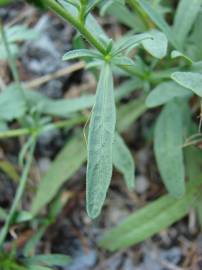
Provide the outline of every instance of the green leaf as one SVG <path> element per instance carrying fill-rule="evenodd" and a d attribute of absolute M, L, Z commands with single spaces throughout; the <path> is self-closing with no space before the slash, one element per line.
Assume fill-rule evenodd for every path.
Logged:
<path fill-rule="evenodd" d="M 145 98 L 143 97 L 138 98 L 140 99 L 136 99 L 124 106 L 120 107 L 120 108 L 118 111 L 117 117 L 118 119 L 117 124 L 117 128 L 119 132 L 123 132 L 125 130 L 139 118 L 147 109 L 145 105 Z"/>
<path fill-rule="evenodd" d="M 194 206 L 200 205 L 200 198 L 202 178 L 201 169 L 201 155 L 200 151 L 196 152 L 196 149 L 190 148 L 186 152 L 186 157 L 188 172 L 189 183 L 187 186 L 187 192 L 183 198 L 179 199 L 175 199 L 169 195 L 164 196 L 160 198 L 139 210 L 128 217 L 120 224 L 116 227 L 110 231 L 106 232 L 104 236 L 99 243 L 100 246 L 108 250 L 114 251 L 125 248 L 138 243 L 150 237 L 176 222 L 186 215 Z"/>
<path fill-rule="evenodd" d="M 202 37 L 201 33 L 202 25 L 202 12 L 199 12 L 199 13 L 195 22 L 195 24 L 192 31 L 191 30 L 191 34 L 189 38 L 189 43 L 190 43 L 187 49 L 188 52 L 190 57 L 194 59 L 196 61 L 200 61 L 202 58 Z"/>
<path fill-rule="evenodd" d="M 165 34 L 157 30 L 152 30 L 148 33 L 151 35 L 152 39 L 147 39 L 142 41 L 143 46 L 145 50 L 146 50 L 153 56 L 159 59 L 161 59 L 166 56 L 167 52 L 168 43 L 167 38 Z"/>
<path fill-rule="evenodd" d="M 133 158 L 128 148 L 123 140 L 118 133 L 115 133 L 115 138 L 113 146 L 113 163 L 114 165 L 117 169 L 119 171 L 123 174 L 124 178 L 125 181 L 128 187 L 128 189 L 133 189 L 135 186 L 135 167 Z"/>
<path fill-rule="evenodd" d="M 114 98 L 114 93 L 113 80 L 111 68 L 107 63 L 102 68 L 97 88 L 96 98 L 96 102 L 93 108 L 92 114 L 89 127 L 88 144 L 88 154 L 87 177 L 87 209 L 88 215 L 92 218 L 96 218 L 99 214 L 103 205 L 109 185 L 111 180 L 112 172 L 112 146 L 114 138 L 114 134 L 116 119 L 115 105 Z"/>
<path fill-rule="evenodd" d="M 100 58 L 101 56 L 100 54 L 94 51 L 93 51 L 86 49 L 76 49 L 78 50 L 73 50 L 66 53 L 64 55 L 62 60 L 64 61 L 68 60 L 68 61 L 73 59 L 87 57 L 96 58 Z"/>
<path fill-rule="evenodd" d="M 164 196 L 145 207 L 139 210 L 124 220 L 123 222 L 113 229 L 105 233 L 99 244 L 102 247 L 108 250 L 113 251 L 123 249 L 136 244 L 154 235 L 160 231 L 171 225 L 183 217 L 188 213 L 190 209 L 196 205 L 198 201 L 198 197 L 200 193 L 199 187 L 194 186 L 194 187 L 189 186 L 187 189 L 188 191 L 186 195 L 182 198 L 178 200 L 174 199 L 169 195 Z"/>
<path fill-rule="evenodd" d="M 3 120 L 10 121 L 14 119 L 20 118 L 25 113 L 26 109 L 26 105 L 24 101 L 23 99 L 22 101 L 21 95 L 19 92 L 17 88 L 17 86 L 13 85 L 4 90 L 0 95 L 0 119 Z"/>
<path fill-rule="evenodd" d="M 183 97 L 188 97 L 191 95 L 191 91 L 190 91 L 174 82 L 170 81 L 166 82 L 164 82 L 160 84 L 151 91 L 147 97 L 146 102 L 147 107 L 151 108 L 154 107 L 161 105 L 168 102 L 174 98 L 176 97 L 180 97 L 185 98 Z"/>
<path fill-rule="evenodd" d="M 23 260 L 24 262 L 25 263 L 29 265 L 36 265 L 40 264 L 47 266 L 66 266 L 68 265 L 70 261 L 70 257 L 65 255 L 55 254 L 48 254 L 46 255 L 37 255 Z"/>
<path fill-rule="evenodd" d="M 26 211 L 21 211 L 19 212 L 18 212 L 16 217 L 14 221 L 14 223 L 21 223 L 29 221 L 33 219 L 33 216 L 30 212 Z"/>
<path fill-rule="evenodd" d="M 176 49 L 178 48 L 178 44 L 174 35 L 173 34 L 171 29 L 167 23 L 161 15 L 154 9 L 150 3 L 150 1 L 142 0 L 140 1 L 138 1 L 138 3 L 141 7 L 155 24 L 162 30 L 167 37 L 170 42 Z M 138 0 L 132 0 L 136 2 Z"/>
<path fill-rule="evenodd" d="M 46 175 L 42 178 L 40 183 L 38 187 L 37 193 L 34 199 L 32 204 L 32 208 L 31 212 L 35 215 L 47 204 L 53 199 L 64 182 L 69 180 L 76 172 L 79 168 L 86 160 L 86 146 L 83 138 L 83 134 L 82 129 L 79 129 L 78 134 L 73 136 L 68 142 L 67 144 L 60 152 L 53 162 L 51 166 Z M 118 131 L 122 132 L 125 130 L 146 111 L 145 101 L 143 97 L 132 101 L 127 104 L 121 106 L 118 111 Z M 133 79 L 125 84 L 121 88 L 120 86 L 121 96 L 128 89 L 132 90 Z M 139 80 L 136 84 L 134 80 L 134 88 L 139 84 Z M 47 194 L 47 190 L 49 191 Z"/>
<path fill-rule="evenodd" d="M 172 79 L 182 86 L 191 90 L 197 95 L 201 97 L 202 97 L 202 74 L 198 73 L 188 72 L 176 72 L 171 75 L 171 77 Z"/>
<path fill-rule="evenodd" d="M 185 175 L 183 157 L 183 152 L 182 148 L 183 144 L 183 134 L 182 117 L 180 108 L 176 102 L 172 101 L 165 106 L 158 119 L 155 127 L 154 138 L 154 149 L 158 167 L 163 181 L 167 189 L 173 197 L 180 197 L 184 194 L 185 190 Z"/>
<path fill-rule="evenodd" d="M 180 57 L 184 58 L 186 60 L 191 64 L 193 64 L 193 62 L 191 58 L 184 54 L 179 51 L 175 50 L 174 49 L 171 53 L 171 58 L 174 59 Z"/>
<path fill-rule="evenodd" d="M 126 36 L 122 38 L 116 42 L 113 48 L 112 53 L 113 56 L 118 54 L 124 51 L 125 49 L 128 52 L 136 46 L 140 44 L 141 44 L 142 41 L 146 39 L 150 39 L 152 38 L 150 34 L 146 33 L 142 33 L 144 34 L 138 34 L 130 36 Z"/>
<path fill-rule="evenodd" d="M 183 48 L 185 44 L 184 43 L 186 39 L 186 38 L 190 31 L 194 22 L 195 21 L 201 6 L 202 2 L 202 0 L 192 0 L 190 4 L 190 0 L 180 0 L 178 6 L 174 21 L 173 31 L 175 36 L 179 43 L 182 48 Z"/>
<path fill-rule="evenodd" d="M 86 154 L 85 152 L 86 148 L 83 142 L 83 138 L 82 134 L 77 134 L 79 135 L 74 134 L 72 138 L 69 140 L 67 144 L 59 154 L 56 158 L 51 167 L 46 174 L 42 179 L 39 185 L 38 190 L 36 196 L 33 201 L 32 206 L 31 212 L 35 215 L 43 206 L 51 200 L 58 191 L 62 184 L 74 174 L 79 168 L 86 159 Z"/>
<path fill-rule="evenodd" d="M 93 105 L 95 101 L 95 96 L 93 95 L 87 95 L 77 98 L 70 99 L 64 100 L 52 100 L 50 99 L 43 102 L 42 105 L 41 111 L 46 114 L 54 115 L 62 117 L 66 117 L 72 114 L 73 113 L 86 109 L 91 108 Z"/>
<path fill-rule="evenodd" d="M 48 98 L 43 95 L 33 91 L 28 90 L 25 93 L 30 105 L 33 106 L 36 104 L 38 105 L 37 110 L 38 112 L 51 115 L 63 117 L 67 117 L 76 112 L 93 107 L 95 103 L 95 95 L 85 95 L 77 98 L 52 100 L 53 99 Z M 130 79 L 121 84 L 115 91 L 115 97 L 116 101 L 117 101 L 134 91 L 142 86 L 142 82 L 138 79 L 134 78 L 136 79 Z"/>
<path fill-rule="evenodd" d="M 25 25 L 16 25 L 11 27 L 5 28 L 6 35 L 9 43 L 14 43 L 12 42 L 20 41 L 33 40 L 39 37 L 39 33 L 36 31 L 32 29 L 27 28 L 27 26 Z"/>
<path fill-rule="evenodd" d="M 7 52 L 4 46 L 5 45 L 0 43 L 0 60 L 7 60 L 8 56 L 7 57 Z M 10 44 L 9 47 L 10 51 L 12 56 L 15 57 L 18 55 L 19 51 L 18 46 L 15 44 Z"/>
<path fill-rule="evenodd" d="M 123 66 L 134 66 L 135 64 L 133 60 L 126 56 L 116 56 L 112 58 L 112 62 L 114 65 Z"/>

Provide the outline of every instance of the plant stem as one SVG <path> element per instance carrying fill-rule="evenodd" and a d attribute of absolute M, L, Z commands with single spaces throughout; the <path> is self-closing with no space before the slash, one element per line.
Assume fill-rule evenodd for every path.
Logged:
<path fill-rule="evenodd" d="M 1 131 L 0 134 L 0 139 L 6 138 L 19 137 L 24 135 L 28 135 L 32 132 L 27 128 L 27 129 L 25 128 L 21 128 L 23 129 L 17 129 L 11 130 Z"/>
<path fill-rule="evenodd" d="M 11 53 L 9 45 L 6 34 L 1 22 L 0 23 L 0 31 L 2 38 L 3 44 L 7 54 L 8 60 L 9 65 L 13 76 L 13 78 L 16 84 L 20 94 L 21 95 L 23 100 L 27 101 L 27 99 L 23 89 L 21 85 L 20 79 L 18 73 L 18 72 L 15 61 Z"/>
<path fill-rule="evenodd" d="M 101 44 L 99 40 L 94 37 L 85 26 L 84 23 L 81 23 L 79 17 L 78 19 L 74 17 L 65 9 L 54 0 L 46 0 L 46 7 L 50 9 L 57 14 L 73 25 L 85 38 L 89 43 L 93 46 L 101 53 L 105 56 L 108 55 L 107 50 L 107 48 Z M 136 76 L 142 79 L 144 79 L 144 75 L 142 74 L 137 70 L 136 69 L 125 66 L 120 66 L 120 68 L 124 70 L 128 73 L 134 76 Z"/>
<path fill-rule="evenodd" d="M 98 51 L 104 55 L 106 55 L 107 54 L 106 49 L 101 43 L 100 41 L 93 36 L 85 26 L 84 24 L 80 22 L 80 20 L 74 17 L 65 9 L 59 4 L 54 0 L 48 0 L 44 1 L 46 6 L 53 11 L 70 23 L 85 37 L 87 41 L 95 47 Z"/>
<path fill-rule="evenodd" d="M 149 21 L 147 16 L 143 10 L 141 8 L 136 1 L 128 0 L 127 0 L 128 4 L 132 7 L 134 11 L 138 13 L 138 14 L 141 18 L 146 28 L 147 29 L 148 29 L 152 28 L 153 24 Z"/>
<path fill-rule="evenodd" d="M 28 176 L 33 158 L 34 151 L 36 142 L 36 138 L 33 137 L 33 142 L 31 146 L 29 154 L 20 179 L 18 188 L 12 205 L 8 216 L 4 225 L 1 231 L 0 236 L 0 249 L 2 249 L 2 246 L 8 233 L 10 225 L 11 225 L 17 209 L 20 201 L 24 192 Z"/>
<path fill-rule="evenodd" d="M 43 128 L 41 132 L 36 132 L 36 129 L 24 128 L 11 130 L 5 131 L 0 132 L 0 139 L 11 138 L 17 137 L 34 134 L 35 133 L 37 133 L 37 136 L 41 133 L 57 128 L 71 128 L 76 125 L 85 123 L 87 121 L 87 117 L 85 116 L 81 116 L 74 119 L 59 121 L 57 123 L 49 124 L 44 127 Z"/>

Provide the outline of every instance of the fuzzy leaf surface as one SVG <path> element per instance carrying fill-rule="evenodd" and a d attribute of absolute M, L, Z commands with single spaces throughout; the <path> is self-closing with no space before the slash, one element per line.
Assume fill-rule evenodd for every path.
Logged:
<path fill-rule="evenodd" d="M 88 144 L 88 155 L 87 178 L 87 209 L 88 215 L 92 218 L 96 218 L 99 214 L 103 205 L 109 185 L 111 180 L 112 172 L 112 148 L 114 137 L 116 118 L 115 106 L 114 93 L 113 80 L 111 68 L 107 63 L 102 68 L 97 88 L 96 101 L 93 109 L 89 127 Z"/>

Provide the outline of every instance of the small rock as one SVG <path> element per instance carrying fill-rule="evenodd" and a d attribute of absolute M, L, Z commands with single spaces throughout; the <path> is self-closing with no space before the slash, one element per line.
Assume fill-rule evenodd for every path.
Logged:
<path fill-rule="evenodd" d="M 45 158 L 40 158 L 38 161 L 39 168 L 41 173 L 44 174 L 47 172 L 51 164 L 51 163 L 50 159 L 43 157 Z"/>
<path fill-rule="evenodd" d="M 92 269 L 93 265 L 94 267 L 97 259 L 97 256 L 96 251 L 92 250 L 90 250 L 86 253 L 80 252 L 77 256 L 72 259 L 73 260 L 71 264 L 66 267 L 65 270 L 88 270 Z"/>
<path fill-rule="evenodd" d="M 136 189 L 137 193 L 141 194 L 145 193 L 148 189 L 150 185 L 149 186 L 149 182 L 148 179 L 143 175 L 139 175 L 141 176 L 137 176 L 136 179 Z"/>

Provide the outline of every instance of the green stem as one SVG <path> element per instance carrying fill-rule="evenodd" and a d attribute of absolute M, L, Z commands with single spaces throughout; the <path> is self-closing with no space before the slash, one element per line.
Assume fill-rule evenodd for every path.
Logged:
<path fill-rule="evenodd" d="M 87 117 L 85 116 L 81 116 L 74 119 L 60 121 L 54 124 L 47 125 L 44 127 L 43 128 L 41 132 L 36 132 L 36 130 L 36 129 L 23 128 L 19 129 L 4 131 L 0 132 L 0 139 L 11 138 L 23 136 L 28 135 L 35 134 L 37 133 L 37 137 L 38 135 L 38 134 L 48 131 L 52 129 L 59 128 L 71 128 L 76 125 L 85 123 L 87 121 Z"/>
<path fill-rule="evenodd" d="M 20 129 L 11 130 L 1 131 L 0 134 L 0 139 L 7 138 L 19 137 L 21 136 L 28 135 L 32 132 L 28 129 L 24 128 Z"/>
<path fill-rule="evenodd" d="M 8 60 L 9 65 L 13 76 L 13 78 L 15 82 L 18 87 L 17 87 L 23 100 L 27 101 L 27 99 L 22 87 L 21 84 L 18 72 L 15 61 L 11 53 L 8 41 L 6 35 L 5 31 L 0 21 L 0 31 L 2 38 L 3 44 L 7 54 Z"/>
<path fill-rule="evenodd" d="M 106 55 L 107 54 L 106 49 L 101 43 L 100 41 L 93 36 L 85 26 L 84 24 L 80 22 L 77 18 L 73 16 L 65 9 L 59 4 L 54 0 L 47 0 L 45 1 L 44 1 L 46 6 L 54 12 L 56 13 L 70 23 L 85 37 L 87 41 L 95 47 L 98 51 L 104 55 Z"/>
<path fill-rule="evenodd" d="M 45 3 L 47 7 L 73 25 L 85 38 L 89 43 L 93 46 L 101 53 L 105 56 L 107 56 L 108 55 L 107 48 L 102 45 L 99 40 L 97 40 L 85 26 L 84 23 L 81 23 L 80 20 L 74 17 L 65 9 L 54 0 L 46 0 L 46 3 Z M 134 68 L 120 66 L 120 68 L 124 70 L 128 73 L 134 76 L 136 76 L 142 79 L 144 79 L 144 75 L 137 70 L 133 69 Z"/>
<path fill-rule="evenodd" d="M 11 225 L 17 209 L 19 205 L 21 199 L 25 188 L 28 176 L 31 166 L 33 158 L 34 151 L 36 142 L 36 138 L 33 137 L 33 141 L 28 157 L 20 179 L 18 188 L 12 205 L 8 216 L 4 225 L 1 231 L 0 236 L 0 249 L 1 249 L 4 242 L 8 233 L 9 229 L 9 228 Z"/>
<path fill-rule="evenodd" d="M 137 13 L 141 18 L 146 28 L 146 29 L 150 29 L 151 28 L 151 24 L 149 20 L 148 19 L 147 15 L 145 13 L 141 8 L 137 2 L 131 0 L 127 0 L 128 4 L 132 7 L 135 12 L 137 12 Z"/>

